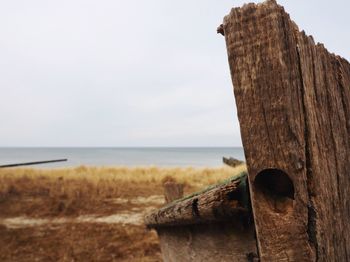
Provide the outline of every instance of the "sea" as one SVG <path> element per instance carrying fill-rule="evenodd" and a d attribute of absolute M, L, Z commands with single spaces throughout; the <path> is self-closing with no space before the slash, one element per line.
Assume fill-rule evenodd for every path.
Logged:
<path fill-rule="evenodd" d="M 37 168 L 53 168 L 74 167 L 83 165 L 86 166 L 118 166 L 133 167 L 138 166 L 147 167 L 151 166 L 170 167 L 218 167 L 223 166 L 222 157 L 233 157 L 240 160 L 245 160 L 243 147 L 144 147 L 122 148 L 118 147 L 108 148 L 87 147 L 81 148 L 62 147 L 58 148 L 20 148 L 16 148 L 0 148 L 0 165 L 4 165 L 27 162 L 52 160 L 57 159 L 67 159 L 67 162 L 62 162 L 30 166 Z"/>

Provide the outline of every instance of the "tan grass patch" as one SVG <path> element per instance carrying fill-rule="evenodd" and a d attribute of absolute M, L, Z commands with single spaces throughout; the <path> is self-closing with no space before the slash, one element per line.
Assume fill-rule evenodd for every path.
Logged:
<path fill-rule="evenodd" d="M 144 212 L 161 206 L 163 202 L 163 185 L 164 181 L 174 180 L 185 184 L 185 194 L 189 194 L 238 174 L 245 170 L 245 165 L 234 168 L 227 167 L 217 168 L 166 168 L 84 167 L 57 169 L 0 169 L 0 261 L 156 261 L 160 261 L 160 255 L 157 237 L 153 231 L 147 231 L 141 223 Z"/>

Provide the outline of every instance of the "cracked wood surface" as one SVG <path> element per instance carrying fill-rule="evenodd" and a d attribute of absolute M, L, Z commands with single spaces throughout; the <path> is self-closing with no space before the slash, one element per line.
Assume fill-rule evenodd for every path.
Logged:
<path fill-rule="evenodd" d="M 270 0 L 260 4 L 249 4 L 242 7 L 232 9 L 218 32 L 225 35 L 229 62 L 245 154 L 248 168 L 253 211 L 261 261 L 350 261 L 350 197 L 350 144 L 349 140 L 350 124 L 350 65 L 345 59 L 330 53 L 320 44 L 316 45 L 311 37 L 300 31 L 281 6 L 277 5 L 275 1 Z M 258 186 L 255 180 L 262 170 L 273 168 L 284 171 L 294 183 L 293 198 L 278 197 Z"/>
<path fill-rule="evenodd" d="M 185 225 L 203 223 L 232 220 L 237 219 L 237 223 L 243 223 L 247 224 L 251 222 L 251 212 L 247 209 L 246 202 L 246 194 L 247 194 L 243 178 L 236 178 L 224 184 L 216 186 L 198 194 L 175 201 L 160 209 L 146 215 L 145 220 L 145 224 L 150 228 L 157 228 L 167 226 Z"/>
<path fill-rule="evenodd" d="M 233 221 L 227 221 L 223 223 L 200 224 L 172 227 L 162 227 L 157 229 L 164 262 L 173 262 L 177 261 L 182 262 L 198 261 L 215 262 L 232 262 L 230 261 L 241 262 L 254 261 L 253 259 L 256 253 L 256 244 L 254 230 L 254 226 L 245 227 L 240 223 Z"/>

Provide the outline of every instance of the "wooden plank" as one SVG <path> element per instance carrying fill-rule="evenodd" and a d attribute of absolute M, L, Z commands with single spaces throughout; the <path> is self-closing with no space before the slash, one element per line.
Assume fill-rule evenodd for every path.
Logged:
<path fill-rule="evenodd" d="M 246 186 L 244 177 L 240 178 L 231 180 L 229 182 L 210 188 L 205 191 L 171 203 L 168 205 L 145 216 L 145 223 L 149 228 L 166 226 L 183 225 L 213 222 L 237 219 L 246 223 L 251 223 L 251 213 L 248 207 Z"/>
<path fill-rule="evenodd" d="M 288 14 L 274 1 L 270 0 L 259 5 L 249 4 L 242 7 L 232 9 L 230 14 L 225 17 L 223 25 L 217 31 L 225 35 L 227 50 L 248 170 L 252 204 L 256 229 L 259 254 L 262 261 L 350 261 L 350 227 L 348 220 L 350 209 L 348 198 L 350 187 L 350 158 L 349 136 L 350 126 L 350 67 L 348 62 L 337 56 L 329 54 L 322 45 L 315 45 L 311 37 L 305 36 L 290 19 Z"/>
<path fill-rule="evenodd" d="M 254 226 L 245 227 L 238 221 L 229 221 L 222 223 L 199 224 L 173 227 L 163 227 L 156 229 L 159 237 L 163 260 L 165 262 L 172 262 L 176 261 L 183 262 L 197 261 L 216 262 L 229 262 L 233 261 L 238 262 L 256 261 L 256 244 Z"/>
<path fill-rule="evenodd" d="M 312 236 L 317 252 L 318 261 L 350 261 L 350 227 L 349 223 L 350 211 L 349 197 L 350 191 L 350 179 L 349 175 L 350 165 L 350 124 L 350 64 L 345 60 L 328 52 L 321 44 L 315 45 L 314 40 L 303 33 L 298 35 L 298 48 L 303 82 L 307 149 L 308 177 L 310 200 L 310 208 L 312 208 L 313 222 Z"/>

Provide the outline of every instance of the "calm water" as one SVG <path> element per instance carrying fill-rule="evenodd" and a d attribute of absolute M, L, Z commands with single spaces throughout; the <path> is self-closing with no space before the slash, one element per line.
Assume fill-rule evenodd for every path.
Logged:
<path fill-rule="evenodd" d="M 243 148 L 237 147 L 233 148 L 223 147 L 218 148 L 0 148 L 0 165 L 15 163 L 55 159 L 68 158 L 67 162 L 34 166 L 31 167 L 68 167 L 81 165 L 96 166 L 157 166 L 170 167 L 174 166 L 185 167 L 191 166 L 198 167 L 217 167 L 222 165 L 222 156 L 233 157 L 244 161 L 244 155 Z"/>

